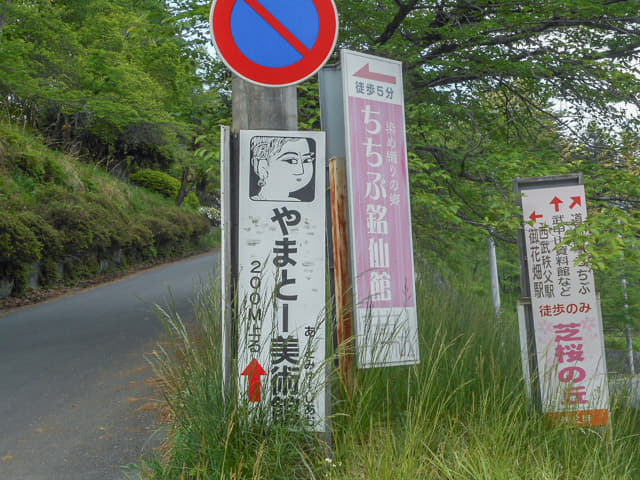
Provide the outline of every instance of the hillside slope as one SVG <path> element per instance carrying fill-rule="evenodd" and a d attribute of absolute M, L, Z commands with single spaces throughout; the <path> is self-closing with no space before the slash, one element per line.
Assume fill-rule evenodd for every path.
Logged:
<path fill-rule="evenodd" d="M 131 264 L 184 253 L 195 246 L 211 229 L 211 223 L 204 217 L 186 209 L 176 207 L 174 202 L 159 195 L 118 180 L 101 168 L 50 148 L 39 135 L 0 119 L 0 298 L 21 295 L 31 286 L 48 286 L 70 282 Z"/>

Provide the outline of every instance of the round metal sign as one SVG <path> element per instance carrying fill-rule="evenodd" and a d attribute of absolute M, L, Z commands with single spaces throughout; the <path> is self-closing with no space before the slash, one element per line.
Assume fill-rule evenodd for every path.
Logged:
<path fill-rule="evenodd" d="M 211 8 L 210 22 L 213 41 L 217 51 L 228 68 L 247 81 L 264 86 L 281 87 L 299 83 L 316 73 L 328 59 L 334 49 L 338 32 L 338 15 L 333 0 L 214 0 Z"/>

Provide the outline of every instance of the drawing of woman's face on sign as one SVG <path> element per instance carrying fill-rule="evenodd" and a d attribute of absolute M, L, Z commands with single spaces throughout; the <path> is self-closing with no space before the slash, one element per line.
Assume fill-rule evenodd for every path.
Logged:
<path fill-rule="evenodd" d="M 253 201 L 271 201 L 312 202 L 315 197 L 315 167 L 316 149 L 315 142 L 312 138 L 296 137 L 256 136 L 251 138 L 250 145 L 250 196 Z"/>

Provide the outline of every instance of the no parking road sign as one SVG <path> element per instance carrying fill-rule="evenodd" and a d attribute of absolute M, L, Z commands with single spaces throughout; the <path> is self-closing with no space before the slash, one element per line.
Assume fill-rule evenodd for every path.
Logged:
<path fill-rule="evenodd" d="M 332 0 L 213 0 L 210 22 L 214 44 L 223 61 L 235 73 L 246 80 L 259 85 L 278 87 L 296 84 L 316 73 L 328 59 L 336 43 L 338 28 L 337 10 Z"/>

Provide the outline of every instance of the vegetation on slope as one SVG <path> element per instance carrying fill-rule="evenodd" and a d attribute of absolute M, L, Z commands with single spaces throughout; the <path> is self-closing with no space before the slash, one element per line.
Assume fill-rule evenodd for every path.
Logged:
<path fill-rule="evenodd" d="M 184 203 L 191 211 L 201 203 L 215 207 L 217 185 L 216 172 L 210 157 L 195 151 L 210 146 L 209 132 L 227 112 L 217 93 L 204 91 L 195 52 L 182 36 L 164 1 L 151 0 L 26 1 L 10 0 L 0 10 L 0 286 L 4 296 L 9 286 L 14 296 L 24 292 L 29 278 L 45 285 L 91 275 L 106 268 L 180 253 L 211 227 L 206 219 L 175 207 Z M 123 179 L 146 172 L 162 176 L 163 182 L 144 185 L 151 190 L 161 190 L 168 200 L 114 180 L 109 173 Z"/>
<path fill-rule="evenodd" d="M 0 278 L 13 282 L 12 295 L 18 295 L 25 292 L 29 274 L 39 270 L 39 282 L 45 286 L 93 275 L 104 269 L 180 254 L 195 246 L 211 228 L 210 221 L 194 212 L 177 207 L 174 202 L 159 195 L 117 180 L 101 168 L 48 148 L 39 135 L 2 120 L 0 124 Z"/>

